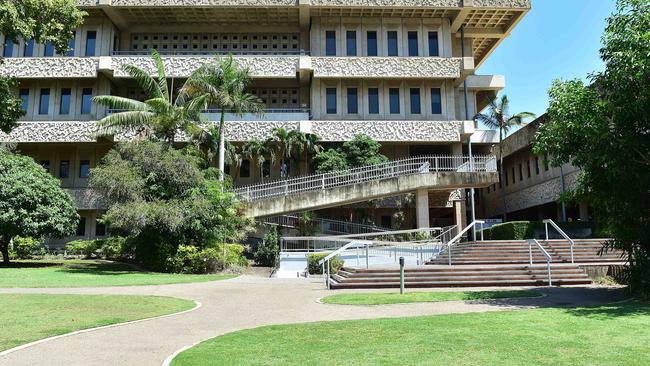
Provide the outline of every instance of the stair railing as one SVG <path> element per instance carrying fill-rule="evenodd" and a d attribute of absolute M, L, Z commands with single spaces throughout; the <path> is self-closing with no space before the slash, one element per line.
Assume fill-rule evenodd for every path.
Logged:
<path fill-rule="evenodd" d="M 552 258 L 550 255 L 536 239 L 528 239 L 529 253 L 529 262 L 531 266 L 533 264 L 532 251 L 533 243 L 544 256 L 546 260 L 547 264 L 548 284 L 549 287 L 552 286 L 552 281 L 551 268 Z"/>
<path fill-rule="evenodd" d="M 451 247 L 460 241 L 464 235 L 466 233 L 471 229 L 480 224 L 482 228 L 482 225 L 486 222 L 482 220 L 476 220 L 471 223 L 465 227 L 465 228 L 449 241 L 446 243 L 447 247 L 448 255 L 448 262 L 451 267 L 452 263 L 452 260 Z"/>
<path fill-rule="evenodd" d="M 574 240 L 569 237 L 553 220 L 549 219 L 548 219 L 543 220 L 543 221 L 545 225 L 545 232 L 546 242 L 550 241 L 549 240 L 549 232 L 548 227 L 549 223 L 554 229 L 555 227 L 556 231 L 568 241 L 570 245 L 570 250 L 571 262 L 573 265 L 574 261 Z"/>

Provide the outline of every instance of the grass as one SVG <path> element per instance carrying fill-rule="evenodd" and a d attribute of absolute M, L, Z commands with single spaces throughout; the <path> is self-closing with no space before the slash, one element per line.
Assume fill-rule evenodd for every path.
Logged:
<path fill-rule="evenodd" d="M 234 275 L 204 275 L 170 274 L 141 271 L 130 265 L 116 262 L 97 260 L 61 260 L 57 261 L 16 261 L 9 267 L 0 267 L 0 288 L 17 287 L 87 287 L 110 286 L 153 285 L 223 280 L 235 277 Z"/>
<path fill-rule="evenodd" d="M 650 303 L 627 302 L 613 305 L 577 308 L 556 308 L 369 320 L 325 322 L 291 325 L 269 326 L 227 334 L 204 342 L 179 354 L 173 361 L 173 366 L 227 365 L 426 365 L 591 365 L 650 365 Z"/>
<path fill-rule="evenodd" d="M 4 350 L 40 339 L 84 329 L 174 313 L 193 308 L 196 304 L 192 301 L 173 298 L 149 296 L 100 295 L 18 294 L 1 294 L 0 299 L 0 306 L 3 310 L 0 314 L 0 350 Z"/>
<path fill-rule="evenodd" d="M 354 305 L 369 305 L 398 304 L 422 302 L 433 302 L 463 300 L 500 299 L 506 298 L 537 297 L 543 295 L 539 292 L 526 290 L 509 290 L 507 291 L 475 291 L 453 292 L 408 292 L 404 294 L 394 293 L 347 293 L 328 296 L 321 299 L 323 303 L 333 304 Z"/>

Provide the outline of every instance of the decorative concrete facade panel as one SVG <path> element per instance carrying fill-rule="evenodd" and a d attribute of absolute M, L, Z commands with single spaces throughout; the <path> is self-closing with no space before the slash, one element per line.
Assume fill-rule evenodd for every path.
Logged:
<path fill-rule="evenodd" d="M 311 0 L 311 6 L 324 7 L 419 7 L 442 8 L 455 8 L 463 6 L 463 0 Z"/>
<path fill-rule="evenodd" d="M 0 141 L 5 142 L 28 143 L 79 142 L 95 142 L 96 123 L 88 121 L 41 121 L 37 122 L 26 122 L 22 123 L 8 135 L 0 132 Z"/>
<path fill-rule="evenodd" d="M 297 70 L 299 57 L 271 56 L 256 56 L 254 57 L 236 57 L 238 63 L 240 67 L 249 69 L 252 77 L 279 78 L 295 78 Z M 167 57 L 163 58 L 167 72 L 169 77 L 188 77 L 194 71 L 203 65 L 208 63 L 217 62 L 217 58 L 213 57 L 200 57 L 192 56 L 190 57 Z M 129 64 L 134 65 L 149 71 L 153 74 L 155 73 L 155 68 L 151 57 L 146 56 L 144 57 L 112 57 L 112 67 L 114 71 L 114 76 L 119 78 L 128 77 L 128 74 L 123 70 L 123 66 Z"/>
<path fill-rule="evenodd" d="M 247 141 L 255 139 L 263 140 L 269 137 L 274 129 L 279 128 L 283 128 L 289 131 L 299 129 L 300 121 L 228 121 L 226 124 L 226 138 L 231 141 Z"/>
<path fill-rule="evenodd" d="M 187 6 L 209 6 L 232 7 L 239 6 L 262 7 L 280 7 L 293 6 L 297 5 L 297 0 L 111 0 L 112 6 L 121 7 L 135 6 L 142 7 L 151 7 L 166 6 L 170 7 Z M 77 0 L 86 2 L 90 0 Z"/>
<path fill-rule="evenodd" d="M 5 58 L 3 63 L 0 67 L 0 75 L 9 76 L 20 78 L 93 78 L 97 77 L 97 71 L 99 62 L 99 58 L 63 57 L 30 57 L 24 58 Z"/>
<path fill-rule="evenodd" d="M 526 9 L 531 7 L 531 3 L 530 0 L 473 0 L 473 7 L 496 8 L 522 8 Z"/>
<path fill-rule="evenodd" d="M 460 58 L 403 57 L 402 57 L 312 57 L 312 66 L 315 78 L 432 78 L 456 78 L 460 77 L 462 62 Z"/>
<path fill-rule="evenodd" d="M 460 131 L 462 127 L 462 121 L 311 121 L 311 132 L 316 134 L 324 141 L 344 141 L 349 140 L 360 134 L 364 134 L 376 140 L 386 142 L 453 142 L 460 141 Z"/>

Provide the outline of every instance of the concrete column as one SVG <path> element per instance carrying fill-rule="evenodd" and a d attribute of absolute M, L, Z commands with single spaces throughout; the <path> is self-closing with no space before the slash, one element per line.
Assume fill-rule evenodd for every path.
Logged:
<path fill-rule="evenodd" d="M 464 200 L 459 200 L 461 201 L 455 201 L 454 200 L 453 205 L 455 224 L 458 225 L 458 229 L 459 231 L 463 229 L 467 226 L 466 217 L 466 205 Z"/>
<path fill-rule="evenodd" d="M 588 204 L 585 202 L 580 202 L 579 205 L 579 215 L 580 221 L 584 221 L 585 222 L 589 221 L 589 219 Z"/>
<path fill-rule="evenodd" d="M 417 228 L 428 228 L 430 225 L 429 214 L 429 210 L 428 189 L 418 189 L 416 192 L 416 212 Z"/>

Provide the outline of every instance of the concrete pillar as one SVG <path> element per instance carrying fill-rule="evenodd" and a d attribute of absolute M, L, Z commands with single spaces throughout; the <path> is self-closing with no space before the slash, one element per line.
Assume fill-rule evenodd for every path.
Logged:
<path fill-rule="evenodd" d="M 584 221 L 585 222 L 589 221 L 589 219 L 588 204 L 585 202 L 580 202 L 579 205 L 579 215 L 580 221 Z"/>
<path fill-rule="evenodd" d="M 430 225 L 429 214 L 429 210 L 428 189 L 418 189 L 416 192 L 416 212 L 417 228 L 428 228 Z"/>
<path fill-rule="evenodd" d="M 461 201 L 454 201 L 453 203 L 454 217 L 455 224 L 458 225 L 458 229 L 459 231 L 463 229 L 467 226 L 466 217 L 466 205 L 464 200 L 459 200 Z"/>

